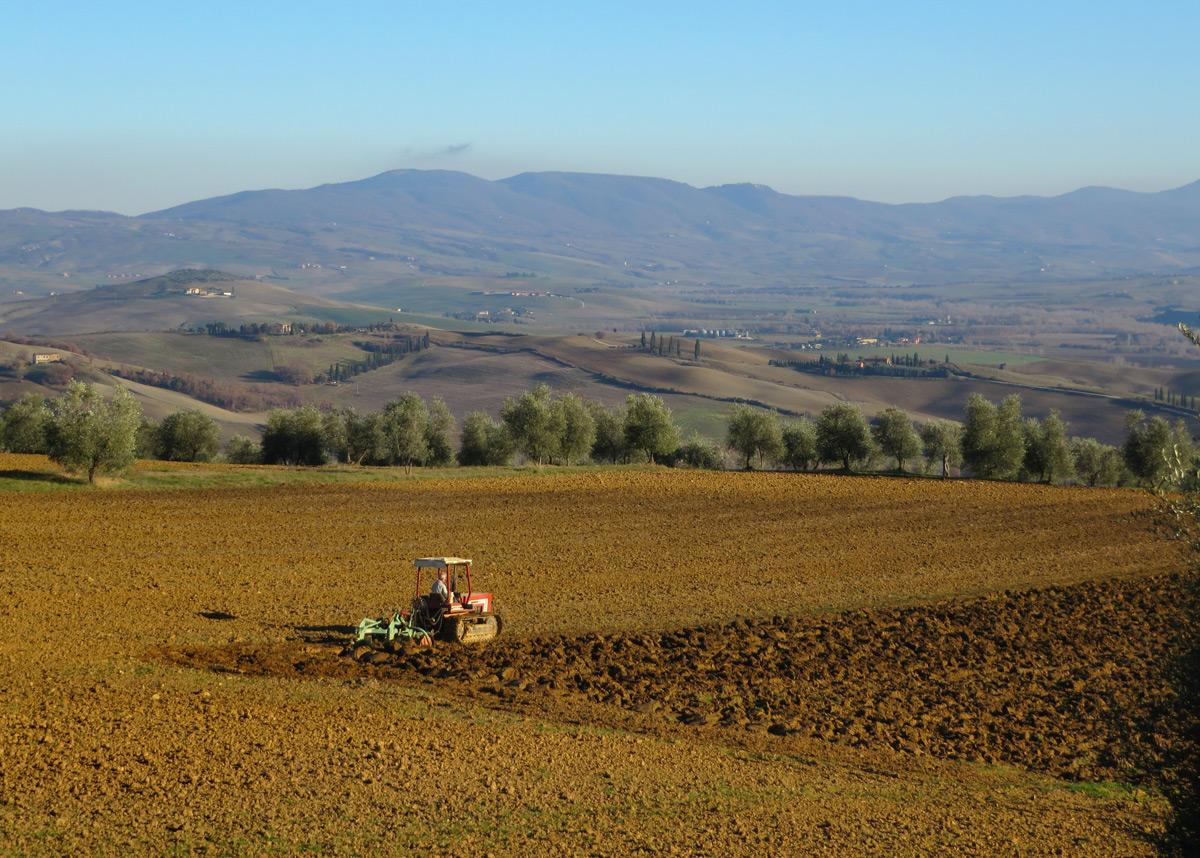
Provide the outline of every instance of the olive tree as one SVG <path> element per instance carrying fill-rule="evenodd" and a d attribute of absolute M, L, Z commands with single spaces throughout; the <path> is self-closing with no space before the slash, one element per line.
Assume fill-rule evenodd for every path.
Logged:
<path fill-rule="evenodd" d="M 325 413 L 322 419 L 322 434 L 327 456 L 334 461 L 347 463 L 350 461 L 347 446 L 347 414 L 351 409 L 345 410 L 332 410 Z"/>
<path fill-rule="evenodd" d="M 1125 469 L 1123 457 L 1120 450 L 1115 447 L 1103 444 L 1091 438 L 1076 438 L 1071 441 L 1071 450 L 1077 480 L 1089 486 L 1104 486 L 1121 484 Z"/>
<path fill-rule="evenodd" d="M 1166 419 L 1158 415 L 1147 421 L 1144 412 L 1137 410 L 1126 413 L 1127 438 L 1124 447 L 1124 455 L 1126 466 L 1135 479 L 1155 489 L 1161 488 L 1170 480 L 1171 469 L 1166 456 L 1176 442 L 1184 440 L 1175 433 Z"/>
<path fill-rule="evenodd" d="M 969 396 L 961 440 L 961 450 L 964 464 L 976 477 L 1008 479 L 1016 476 L 1024 462 L 1025 450 L 1025 435 L 1022 423 L 1020 398 L 1015 394 L 1006 397 L 998 407 L 980 394 L 974 393 Z"/>
<path fill-rule="evenodd" d="M 446 467 L 455 464 L 456 458 L 449 438 L 455 427 L 455 422 L 448 407 L 441 398 L 435 396 L 429 407 L 425 430 L 425 439 L 427 451 L 424 465 L 432 467 Z"/>
<path fill-rule="evenodd" d="M 357 465 L 370 464 L 383 464 L 387 461 L 386 442 L 383 431 L 382 415 L 378 412 L 372 412 L 361 416 L 352 408 L 344 412 L 345 430 L 345 449 L 347 462 Z"/>
<path fill-rule="evenodd" d="M 731 407 L 727 424 L 726 445 L 742 458 L 744 470 L 753 469 L 753 460 L 757 458 L 761 470 L 768 459 L 774 461 L 783 455 L 784 449 L 781 428 L 775 414 L 759 410 L 743 403 Z"/>
<path fill-rule="evenodd" d="M 724 460 L 720 446 L 694 432 L 688 439 L 680 444 L 672 455 L 675 465 L 707 470 L 721 470 L 724 465 Z"/>
<path fill-rule="evenodd" d="M 22 454 L 38 454 L 47 452 L 47 428 L 52 416 L 51 410 L 42 394 L 30 393 L 8 407 L 0 421 L 0 450 Z"/>
<path fill-rule="evenodd" d="M 311 405 L 292 410 L 275 409 L 268 414 L 268 421 L 262 435 L 260 458 L 264 464 L 275 464 L 315 466 L 324 464 L 326 460 L 324 436 L 322 430 L 322 415 Z"/>
<path fill-rule="evenodd" d="M 786 422 L 781 428 L 781 438 L 784 450 L 779 463 L 796 470 L 811 470 L 818 463 L 816 426 L 807 418 L 801 418 Z"/>
<path fill-rule="evenodd" d="M 227 462 L 234 464 L 259 464 L 262 460 L 261 449 L 260 445 L 251 439 L 241 435 L 236 435 L 227 443 L 225 458 Z"/>
<path fill-rule="evenodd" d="M 960 439 L 961 434 L 959 426 L 941 421 L 929 421 L 922 426 L 921 431 L 922 450 L 927 462 L 926 470 L 935 462 L 940 464 L 942 478 L 948 478 L 950 466 L 957 466 L 961 460 Z"/>
<path fill-rule="evenodd" d="M 159 432 L 160 426 L 158 422 L 144 416 L 140 419 L 135 435 L 135 455 L 137 459 L 156 459 L 159 455 Z"/>
<path fill-rule="evenodd" d="M 428 434 L 429 410 L 423 399 L 417 394 L 408 392 L 399 399 L 388 402 L 383 409 L 380 428 L 383 439 L 383 451 L 389 464 L 401 464 L 409 474 L 413 466 L 423 464 L 429 454 Z"/>
<path fill-rule="evenodd" d="M 573 393 L 568 393 L 552 402 L 551 407 L 553 422 L 560 430 L 557 457 L 562 463 L 568 465 L 588 459 L 593 448 L 596 436 L 595 420 L 582 399 Z"/>
<path fill-rule="evenodd" d="M 1074 463 L 1066 433 L 1066 424 L 1062 421 L 1058 410 L 1053 410 L 1043 422 L 1032 418 L 1024 422 L 1025 450 L 1023 469 L 1030 479 L 1047 483 L 1054 483 L 1075 475 Z"/>
<path fill-rule="evenodd" d="M 837 403 L 824 408 L 816 422 L 817 450 L 819 460 L 827 462 L 841 462 L 843 471 L 850 472 L 854 465 L 867 465 L 877 452 L 869 424 L 858 406 L 851 403 Z"/>
<path fill-rule="evenodd" d="M 216 421 L 198 408 L 187 411 L 177 411 L 167 416 L 158 428 L 156 452 L 159 459 L 165 461 L 204 462 L 213 460 L 219 449 L 219 431 Z"/>
<path fill-rule="evenodd" d="M 495 421 L 483 411 L 477 411 L 467 415 L 463 423 L 458 461 L 461 466 L 503 466 L 509 464 L 514 452 L 513 443 L 506 426 Z"/>
<path fill-rule="evenodd" d="M 646 393 L 628 395 L 626 402 L 626 419 L 624 429 L 625 440 L 631 450 L 644 453 L 649 463 L 653 464 L 656 456 L 670 455 L 679 446 L 679 431 L 672 419 L 671 411 L 659 397 Z"/>
<path fill-rule="evenodd" d="M 1193 601 L 1200 594 L 1200 579 L 1196 574 L 1200 567 L 1200 477 L 1189 438 L 1185 445 L 1182 438 L 1179 446 L 1173 446 L 1167 456 L 1172 470 L 1166 481 L 1179 488 L 1179 494 L 1159 498 L 1160 522 L 1180 545 L 1192 573 L 1185 579 Z M 1175 854 L 1192 854 L 1196 843 L 1200 840 L 1200 768 L 1181 765 L 1181 776 L 1168 785 L 1166 793 L 1175 811 L 1170 839 L 1176 844 Z M 1178 676 L 1184 677 L 1183 713 L 1185 720 L 1195 709 L 1196 682 L 1196 661 L 1200 656 L 1194 638 L 1175 666 Z M 1200 347 L 1200 335 L 1181 322 L 1178 327 L 1182 334 L 1194 344 Z M 1194 732 L 1195 719 L 1190 721 Z"/>
<path fill-rule="evenodd" d="M 86 473 L 89 483 L 93 483 L 97 473 L 121 473 L 135 462 L 136 433 L 142 409 L 126 388 L 118 386 L 111 399 L 105 400 L 90 383 L 72 380 L 65 393 L 53 401 L 52 418 L 47 425 L 47 447 L 50 458 L 73 472 Z"/>
<path fill-rule="evenodd" d="M 890 407 L 877 414 L 872 431 L 874 439 L 880 450 L 884 455 L 895 460 L 897 471 L 904 472 L 905 462 L 916 458 L 921 453 L 921 441 L 908 414 L 899 408 Z"/>
<path fill-rule="evenodd" d="M 527 391 L 518 399 L 506 398 L 501 408 L 501 419 L 507 427 L 517 450 L 538 466 L 549 461 L 558 453 L 562 432 L 561 414 L 555 412 L 551 407 L 551 388 L 545 384 L 539 384 L 531 391 Z"/>
<path fill-rule="evenodd" d="M 595 435 L 590 457 L 596 462 L 608 462 L 614 464 L 627 462 L 629 457 L 629 448 L 625 438 L 624 428 L 626 421 L 626 413 L 622 406 L 607 407 L 595 401 L 590 401 L 587 408 L 593 419 Z"/>

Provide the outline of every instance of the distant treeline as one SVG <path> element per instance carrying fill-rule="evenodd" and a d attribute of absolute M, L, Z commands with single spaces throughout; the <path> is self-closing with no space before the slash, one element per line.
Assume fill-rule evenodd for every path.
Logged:
<path fill-rule="evenodd" d="M 344 326 L 332 321 L 317 323 L 293 322 L 284 323 L 280 322 L 245 323 L 236 328 L 223 321 L 214 321 L 192 329 L 193 333 L 205 333 L 211 336 L 252 339 L 259 339 L 268 335 L 279 336 L 287 336 L 307 334 L 318 335 L 329 335 L 351 331 L 359 331 L 376 333 L 399 332 L 401 328 L 393 322 L 381 323 L 374 323 L 367 325 Z M 285 330 L 278 329 L 286 324 Z"/>
<path fill-rule="evenodd" d="M 326 375 L 319 374 L 313 379 L 316 383 L 343 382 L 363 373 L 393 364 L 398 359 L 411 353 L 419 352 L 430 347 L 430 339 L 427 332 L 423 337 L 406 336 L 393 338 L 388 340 L 355 341 L 354 345 L 364 351 L 367 356 L 360 360 L 340 360 L 331 364 Z"/>
<path fill-rule="evenodd" d="M 297 393 L 285 390 L 266 389 L 256 385 L 252 386 L 223 382 L 187 375 L 180 376 L 158 371 L 124 366 L 118 366 L 111 370 L 114 375 L 143 384 L 182 393 L 202 401 L 233 411 L 249 412 L 265 410 L 271 408 L 295 408 L 300 404 L 301 398 Z"/>
<path fill-rule="evenodd" d="M 839 353 L 834 360 L 822 355 L 817 361 L 801 360 L 770 360 L 768 365 L 786 367 L 802 372 L 825 375 L 842 376 L 870 376 L 916 378 L 946 378 L 952 374 L 948 362 L 938 363 L 922 359 L 916 354 L 891 355 L 886 358 L 880 357 L 851 359 L 847 353 Z"/>
<path fill-rule="evenodd" d="M 80 348 L 77 344 L 69 341 L 55 340 L 47 338 L 22 336 L 9 331 L 4 334 L 3 339 L 14 344 L 31 346 L 73 352 L 88 357 L 94 356 L 89 350 Z"/>
<path fill-rule="evenodd" d="M 162 278 L 172 282 L 182 284 L 204 282 L 230 282 L 247 279 L 236 275 L 215 269 L 179 269 L 162 276 Z"/>
<path fill-rule="evenodd" d="M 1177 391 L 1162 387 L 1156 387 L 1154 393 L 1154 400 L 1168 405 L 1186 408 L 1192 411 L 1196 411 L 1196 400 L 1194 395 L 1190 395 Z"/>
<path fill-rule="evenodd" d="M 651 330 L 649 338 L 643 330 L 640 340 L 640 348 L 650 353 L 662 356 L 670 356 L 683 357 L 683 351 L 682 338 L 678 339 L 673 336 L 659 336 Z M 700 356 L 700 342 L 697 338 L 688 347 L 693 359 L 698 360 Z"/>

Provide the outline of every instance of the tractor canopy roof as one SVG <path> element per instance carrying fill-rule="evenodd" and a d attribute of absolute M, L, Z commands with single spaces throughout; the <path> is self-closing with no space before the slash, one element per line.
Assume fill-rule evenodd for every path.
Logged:
<path fill-rule="evenodd" d="M 414 561 L 414 566 L 420 568 L 432 568 L 443 569 L 453 565 L 470 565 L 472 561 L 469 559 L 453 557 L 431 557 L 427 558 L 419 558 Z"/>

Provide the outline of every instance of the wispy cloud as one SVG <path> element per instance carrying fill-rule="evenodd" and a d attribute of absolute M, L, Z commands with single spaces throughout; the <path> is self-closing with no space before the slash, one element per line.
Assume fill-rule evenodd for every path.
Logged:
<path fill-rule="evenodd" d="M 468 142 L 459 144 L 447 145 L 431 149 L 422 149 L 408 148 L 404 150 L 403 156 L 408 159 L 422 161 L 426 161 L 457 157 L 466 153 L 472 149 L 473 144 Z"/>

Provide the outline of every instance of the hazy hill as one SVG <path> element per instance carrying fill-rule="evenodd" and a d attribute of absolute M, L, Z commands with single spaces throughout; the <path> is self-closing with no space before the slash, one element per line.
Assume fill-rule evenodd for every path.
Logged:
<path fill-rule="evenodd" d="M 527 173 L 493 183 L 460 173 L 403 170 L 385 173 L 367 180 L 298 191 L 261 191 L 202 201 L 147 215 L 151 218 L 225 220 L 309 227 L 332 221 L 407 228 L 418 223 L 429 229 L 475 230 L 495 239 L 582 233 L 581 238 L 618 241 L 671 235 L 720 243 L 743 243 L 742 255 L 764 248 L 784 249 L 819 238 L 863 239 L 899 250 L 915 241 L 956 246 L 969 266 L 972 252 L 989 258 L 1003 240 L 1023 242 L 1026 250 L 1067 256 L 1117 245 L 1123 248 L 1130 268 L 1152 267 L 1164 254 L 1181 253 L 1180 266 L 1200 263 L 1200 183 L 1155 194 L 1091 187 L 1056 197 L 960 197 L 933 204 L 888 205 L 840 197 L 788 196 L 761 185 L 731 185 L 700 189 L 665 179 L 576 173 Z M 826 269 L 812 273 L 838 274 L 838 270 Z"/>
<path fill-rule="evenodd" d="M 180 267 L 210 267 L 284 278 L 297 288 L 331 294 L 386 281 L 402 268 L 415 274 L 497 274 L 514 269 L 621 282 L 678 278 L 741 285 L 793 283 L 800 277 L 832 277 L 886 283 L 1124 276 L 1133 272 L 1183 270 L 1200 266 L 1200 182 L 1155 194 L 1090 187 L 1056 197 L 958 197 L 936 203 L 892 205 L 841 197 L 784 195 L 762 185 L 736 184 L 702 189 L 665 179 L 576 173 L 526 173 L 495 182 L 452 171 L 395 170 L 362 180 L 299 190 L 260 190 L 202 200 L 134 218 L 99 212 L 46 213 L 26 208 L 0 212 L 0 281 L 10 301 L 13 291 L 80 288 L 79 280 L 161 272 Z M 314 261 L 322 267 L 297 270 Z"/>

